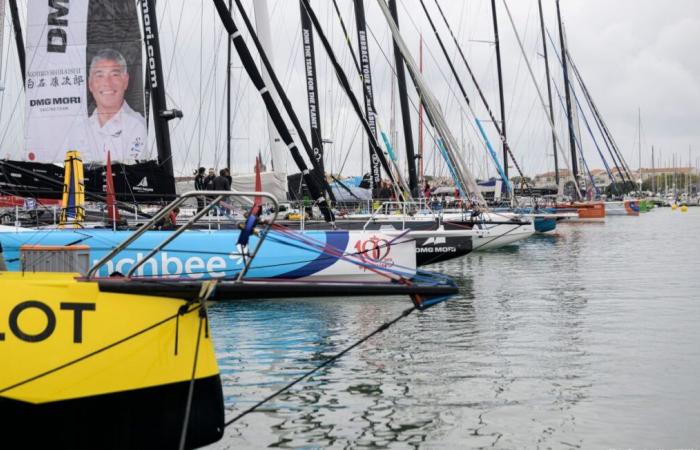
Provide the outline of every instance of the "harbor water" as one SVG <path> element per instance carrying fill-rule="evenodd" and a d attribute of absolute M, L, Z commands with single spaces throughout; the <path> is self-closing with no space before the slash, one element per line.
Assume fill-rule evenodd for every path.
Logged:
<path fill-rule="evenodd" d="M 561 224 L 553 235 L 537 235 L 510 248 L 468 256 L 430 268 L 455 278 L 462 288 L 459 296 L 424 312 L 416 312 L 227 428 L 224 438 L 210 448 L 524 448 L 698 448 L 700 444 L 700 207 L 684 213 L 665 208 L 637 217 L 608 217 L 606 223 Z M 233 417 L 412 306 L 407 298 L 263 301 L 212 305 L 211 324 L 224 385 L 227 418 Z"/>

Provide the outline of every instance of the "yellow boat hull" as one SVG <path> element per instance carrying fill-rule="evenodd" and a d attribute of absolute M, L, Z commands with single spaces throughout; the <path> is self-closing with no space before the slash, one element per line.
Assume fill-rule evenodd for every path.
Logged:
<path fill-rule="evenodd" d="M 187 447 L 201 446 L 219 439 L 223 431 L 223 399 L 218 368 L 206 321 L 200 317 L 198 305 L 174 298 L 100 292 L 96 283 L 75 280 L 76 274 L 39 273 L 25 274 L 0 272 L 0 358 L 4 363 L 0 375 L 0 418 L 10 448 L 30 448 L 42 446 L 69 448 L 129 448 L 140 447 L 163 448 L 176 447 L 180 438 L 196 355 L 194 390 L 187 436 Z"/>

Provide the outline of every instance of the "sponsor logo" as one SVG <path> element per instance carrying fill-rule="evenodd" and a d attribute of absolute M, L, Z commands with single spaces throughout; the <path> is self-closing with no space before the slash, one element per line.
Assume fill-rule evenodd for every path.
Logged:
<path fill-rule="evenodd" d="M 155 42 L 154 44 L 155 36 L 153 30 L 156 26 L 151 24 L 151 17 L 149 5 L 149 0 L 142 0 L 142 13 L 144 29 L 144 35 L 147 57 L 147 65 L 151 88 L 156 89 L 158 86 L 158 78 L 156 69 L 155 48 Z"/>
<path fill-rule="evenodd" d="M 194 279 L 199 279 L 207 276 L 213 278 L 223 277 L 230 273 L 229 264 L 223 256 L 213 256 L 209 257 L 193 256 L 186 257 L 172 256 L 164 250 L 158 256 L 147 259 L 134 273 L 138 276 L 160 276 L 177 278 L 184 277 Z M 135 258 L 129 257 L 123 257 L 107 262 L 101 271 L 102 276 L 118 272 L 125 275 L 137 262 L 143 261 L 144 253 L 137 252 Z M 241 265 L 244 261 L 240 254 L 229 253 L 228 258 L 234 265 Z M 95 260 L 92 264 L 96 264 L 99 260 Z"/>
<path fill-rule="evenodd" d="M 67 34 L 65 28 L 68 28 L 68 20 L 64 18 L 69 12 L 69 0 L 49 0 L 49 8 L 51 8 L 47 18 L 48 29 L 47 34 L 47 52 L 56 53 L 65 53 L 67 46 Z"/>
<path fill-rule="evenodd" d="M 81 104 L 81 97 L 58 97 L 56 98 L 52 98 L 34 99 L 30 100 L 30 106 L 48 106 L 52 105 L 75 104 Z"/>
<path fill-rule="evenodd" d="M 56 328 L 58 320 L 72 320 L 73 334 L 72 339 L 73 343 L 82 343 L 83 335 L 83 313 L 96 310 L 96 303 L 69 302 L 60 302 L 58 315 L 48 304 L 38 300 L 27 300 L 17 304 L 10 310 L 8 322 L 10 332 L 13 336 L 22 341 L 34 343 L 43 341 L 49 338 L 54 332 Z M 41 330 L 24 326 L 21 317 L 26 314 L 33 315 L 42 315 L 45 319 L 45 324 Z M 0 341 L 6 340 L 6 332 L 0 332 Z"/>
<path fill-rule="evenodd" d="M 391 251 L 391 242 L 386 239 L 380 238 L 376 236 L 373 236 L 368 239 L 356 241 L 354 248 L 357 252 L 356 254 L 362 262 L 383 268 L 387 268 L 392 266 L 395 264 L 394 260 L 390 257 Z M 370 270 L 370 266 L 363 269 L 366 270 Z"/>
<path fill-rule="evenodd" d="M 444 237 L 431 237 L 427 239 L 420 245 L 423 246 L 433 245 L 440 244 L 445 244 L 446 242 L 446 238 Z"/>

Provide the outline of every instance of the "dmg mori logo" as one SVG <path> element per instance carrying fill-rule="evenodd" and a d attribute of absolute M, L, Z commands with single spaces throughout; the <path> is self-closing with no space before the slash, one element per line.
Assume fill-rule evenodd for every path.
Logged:
<path fill-rule="evenodd" d="M 158 78 L 156 69 L 155 48 L 154 44 L 155 34 L 153 30 L 155 27 L 155 22 L 152 22 L 148 0 L 142 0 L 142 13 L 144 29 L 144 38 L 146 47 L 148 72 L 151 86 L 151 88 L 158 88 Z"/>
<path fill-rule="evenodd" d="M 48 30 L 47 33 L 47 52 L 58 53 L 65 53 L 67 46 L 67 36 L 66 29 L 68 26 L 68 21 L 65 17 L 69 14 L 69 0 L 49 0 L 48 4 L 50 9 L 47 19 Z"/>

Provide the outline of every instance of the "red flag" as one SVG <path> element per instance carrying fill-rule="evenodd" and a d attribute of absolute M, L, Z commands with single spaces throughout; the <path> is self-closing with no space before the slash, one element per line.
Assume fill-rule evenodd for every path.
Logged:
<path fill-rule="evenodd" d="M 109 221 L 112 223 L 119 221 L 120 218 L 119 211 L 116 207 L 116 199 L 112 174 L 111 157 L 109 150 L 107 153 L 106 172 L 106 201 Z"/>
<path fill-rule="evenodd" d="M 256 156 L 255 177 L 255 192 L 262 192 L 262 185 L 260 169 L 260 158 Z M 256 196 L 254 203 L 254 209 L 259 209 L 262 203 L 262 196 Z"/>

